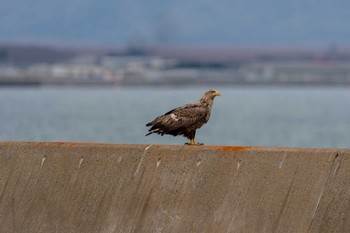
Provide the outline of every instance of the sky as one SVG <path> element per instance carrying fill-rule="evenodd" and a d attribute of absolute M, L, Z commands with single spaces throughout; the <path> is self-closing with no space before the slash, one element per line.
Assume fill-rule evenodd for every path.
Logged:
<path fill-rule="evenodd" d="M 0 0 L 0 43 L 19 43 L 73 45 L 123 46 L 133 44 L 180 46 L 202 46 L 259 47 L 326 47 L 331 44 L 339 46 L 350 47 L 350 1 L 346 0 L 179 0 L 175 1 L 164 0 L 43 0 Z"/>

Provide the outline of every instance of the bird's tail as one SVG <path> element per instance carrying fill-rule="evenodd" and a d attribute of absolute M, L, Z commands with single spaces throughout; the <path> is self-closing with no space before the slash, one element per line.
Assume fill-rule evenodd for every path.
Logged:
<path fill-rule="evenodd" d="M 147 136 L 153 133 L 154 133 L 152 129 L 149 129 L 149 133 L 148 133 L 144 136 Z M 145 125 L 148 127 L 154 125 L 151 123 L 153 122 L 150 122 Z"/>

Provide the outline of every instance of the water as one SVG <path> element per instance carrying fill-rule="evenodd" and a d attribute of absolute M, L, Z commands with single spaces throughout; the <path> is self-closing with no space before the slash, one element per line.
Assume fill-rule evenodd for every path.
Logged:
<path fill-rule="evenodd" d="M 159 144 L 182 144 L 186 142 L 186 138 L 178 137 L 153 135 L 146 137 L 147 129 L 144 125 L 156 116 L 164 113 L 173 108 L 199 99 L 207 88 L 103 88 L 99 87 L 89 88 L 48 87 L 34 88 L 13 88 L 1 87 L 0 92 L 0 141 L 60 141 Z M 277 88 L 257 87 L 225 87 L 220 89 L 222 96 L 215 99 L 211 118 L 206 126 L 197 131 L 196 141 L 214 145 L 253 145 L 303 147 L 327 147 L 350 148 L 350 88 L 321 88 L 281 87 Z"/>

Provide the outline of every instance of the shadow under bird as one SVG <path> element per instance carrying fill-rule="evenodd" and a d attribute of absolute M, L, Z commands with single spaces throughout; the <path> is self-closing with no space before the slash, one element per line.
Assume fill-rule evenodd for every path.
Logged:
<path fill-rule="evenodd" d="M 208 122 L 211 114 L 211 110 L 213 103 L 215 97 L 221 95 L 221 93 L 215 89 L 211 89 L 204 93 L 201 99 L 196 102 L 191 104 L 187 104 L 180 107 L 174 109 L 168 112 L 163 115 L 157 117 L 152 121 L 146 124 L 147 127 L 151 127 L 148 131 L 150 132 L 145 136 L 155 133 L 162 135 L 166 134 L 176 136 L 183 136 L 189 139 L 188 145 L 203 145 L 195 142 L 195 138 L 196 130 L 201 127 Z"/>

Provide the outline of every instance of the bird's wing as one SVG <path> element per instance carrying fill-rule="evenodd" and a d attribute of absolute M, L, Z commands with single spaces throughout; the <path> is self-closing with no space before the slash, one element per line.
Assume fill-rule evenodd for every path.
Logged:
<path fill-rule="evenodd" d="M 181 107 L 177 108 L 176 108 L 159 117 L 160 123 L 167 126 L 168 130 L 174 130 L 190 126 L 195 123 L 205 118 L 208 112 L 208 109 L 204 106 L 200 104 L 188 104 Z"/>

